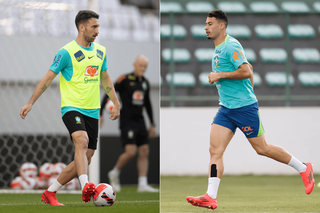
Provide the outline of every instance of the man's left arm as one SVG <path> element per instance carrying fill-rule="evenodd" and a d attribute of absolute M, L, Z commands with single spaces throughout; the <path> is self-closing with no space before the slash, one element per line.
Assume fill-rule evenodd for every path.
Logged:
<path fill-rule="evenodd" d="M 145 97 L 144 104 L 150 121 L 149 136 L 151 138 L 155 138 L 156 135 L 154 122 L 153 117 L 152 105 L 151 104 L 149 91 L 151 90 L 149 89 L 150 87 L 148 82 L 148 88 L 146 92 Z"/>
<path fill-rule="evenodd" d="M 116 94 L 112 80 L 111 80 L 107 70 L 103 71 L 102 70 L 100 77 L 101 83 L 106 93 L 114 104 L 110 117 L 110 119 L 115 120 L 119 117 L 120 113 L 120 103 Z"/>

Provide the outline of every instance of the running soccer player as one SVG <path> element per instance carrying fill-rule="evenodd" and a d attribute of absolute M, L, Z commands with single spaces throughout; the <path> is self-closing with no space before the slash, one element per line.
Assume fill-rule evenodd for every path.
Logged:
<path fill-rule="evenodd" d="M 134 63 L 134 72 L 120 76 L 115 84 L 115 90 L 119 92 L 122 105 L 120 120 L 121 138 L 122 144 L 125 150 L 119 157 L 115 166 L 108 174 L 111 184 L 117 192 L 121 191 L 121 187 L 119 177 L 121 168 L 138 152 L 138 156 L 137 165 L 139 178 L 138 179 L 138 192 L 158 192 L 159 190 L 148 185 L 147 176 L 148 167 L 149 145 L 149 141 L 148 137 L 153 138 L 155 137 L 155 130 L 152 109 L 149 96 L 150 86 L 148 80 L 143 76 L 146 70 L 148 63 L 147 56 L 139 55 Z M 103 124 L 103 118 L 102 116 L 104 107 L 110 98 L 106 94 L 101 104 L 100 119 L 100 123 Z M 147 131 L 143 115 L 143 108 L 145 107 L 151 124 L 149 131 Z"/>
<path fill-rule="evenodd" d="M 109 118 L 113 120 L 118 119 L 120 112 L 120 105 L 111 80 L 107 71 L 108 67 L 106 59 L 106 48 L 94 42 L 99 33 L 99 15 L 93 11 L 87 10 L 78 11 L 75 22 L 78 32 L 77 38 L 64 46 L 58 51 L 50 68 L 46 75 L 41 79 L 28 103 L 21 108 L 20 115 L 24 120 L 32 106 L 41 95 L 49 86 L 54 78 L 61 72 L 60 79 L 61 109 L 62 119 L 67 128 L 74 143 L 75 149 L 74 159 L 62 172 L 57 179 L 41 196 L 41 200 L 55 206 L 64 206 L 64 204 L 59 203 L 56 197 L 56 193 L 60 188 L 78 175 L 82 189 L 82 198 L 83 202 L 89 202 L 96 186 L 88 181 L 87 168 L 96 149 L 98 133 L 100 101 L 100 81 L 105 91 L 109 96 L 115 105 Z"/>
<path fill-rule="evenodd" d="M 225 33 L 228 23 L 227 15 L 222 10 L 213 10 L 207 16 L 205 29 L 208 39 L 213 40 L 215 47 L 215 51 L 212 60 L 212 71 L 208 76 L 210 84 L 216 83 L 220 98 L 219 101 L 221 106 L 213 120 L 210 135 L 210 146 L 209 150 L 210 154 L 209 170 L 208 187 L 205 195 L 197 197 L 188 196 L 186 199 L 189 203 L 195 206 L 204 207 L 213 210 L 217 208 L 217 194 L 220 180 L 224 170 L 223 158 L 223 154 L 226 148 L 233 136 L 237 127 L 243 132 L 252 146 L 258 154 L 271 158 L 282 163 L 290 165 L 300 173 L 305 187 L 306 194 L 310 194 L 314 188 L 313 168 L 311 163 L 303 163 L 298 160 L 281 147 L 269 144 L 266 141 L 263 127 L 259 116 L 257 99 L 253 91 L 253 72 L 252 67 L 248 62 L 241 44 L 234 38 Z"/>

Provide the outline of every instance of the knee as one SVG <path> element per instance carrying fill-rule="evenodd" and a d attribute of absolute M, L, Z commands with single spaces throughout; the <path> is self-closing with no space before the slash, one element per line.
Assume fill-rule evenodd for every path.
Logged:
<path fill-rule="evenodd" d="M 88 145 L 89 139 L 87 135 L 75 135 L 77 136 L 73 137 L 74 145 L 75 145 L 75 149 L 87 150 L 88 149 Z"/>
<path fill-rule="evenodd" d="M 127 156 L 131 158 L 135 156 L 137 152 L 137 149 L 135 148 L 129 148 L 131 149 L 126 149 L 125 152 Z"/>
<path fill-rule="evenodd" d="M 139 157 L 143 157 L 146 158 L 149 156 L 149 147 L 147 146 L 143 147 L 140 147 L 139 150 Z"/>
<path fill-rule="evenodd" d="M 270 151 L 268 143 L 266 146 L 256 147 L 255 146 L 255 150 L 258 155 L 267 156 L 269 155 L 269 149 Z"/>
<path fill-rule="evenodd" d="M 218 157 L 218 158 L 222 157 L 224 150 L 221 148 L 214 146 L 210 145 L 209 150 L 210 156 L 213 157 Z"/>

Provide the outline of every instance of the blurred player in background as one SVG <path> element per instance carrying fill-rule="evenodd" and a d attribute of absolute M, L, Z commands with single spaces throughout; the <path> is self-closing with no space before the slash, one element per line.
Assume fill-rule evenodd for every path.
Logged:
<path fill-rule="evenodd" d="M 158 192 L 159 190 L 151 187 L 147 181 L 148 162 L 149 150 L 149 138 L 155 138 L 155 130 L 152 109 L 149 96 L 150 86 L 148 80 L 143 76 L 147 68 L 148 62 L 148 57 L 141 55 L 137 57 L 134 63 L 134 72 L 120 76 L 115 84 L 115 90 L 119 93 L 122 106 L 121 111 L 120 122 L 121 138 L 122 144 L 125 150 L 119 157 L 115 166 L 108 174 L 111 184 L 118 193 L 121 189 L 119 177 L 120 171 L 127 162 L 138 153 L 137 165 L 139 178 L 138 179 L 138 192 Z M 100 120 L 101 126 L 103 122 L 103 111 L 109 100 L 109 96 L 106 94 L 101 103 Z M 143 115 L 143 107 L 145 107 L 151 124 L 149 131 L 147 131 Z"/>
<path fill-rule="evenodd" d="M 205 195 L 198 197 L 187 197 L 186 200 L 193 205 L 208 208 L 214 210 L 217 206 L 217 194 L 220 180 L 224 170 L 223 157 L 224 152 L 233 136 L 237 127 L 243 132 L 252 146 L 258 154 L 271 158 L 282 163 L 290 165 L 297 170 L 300 174 L 304 183 L 306 193 L 310 194 L 314 188 L 313 169 L 311 163 L 303 163 L 298 160 L 281 147 L 269 144 L 266 141 L 262 124 L 259 116 L 257 99 L 253 91 L 253 71 L 252 67 L 247 60 L 242 46 L 236 39 L 226 34 L 226 30 L 228 23 L 228 19 L 225 13 L 220 10 L 214 10 L 209 13 L 206 21 L 206 25 L 205 29 L 208 39 L 213 40 L 215 46 L 215 50 L 212 61 L 212 71 L 208 76 L 210 84 L 216 83 L 220 98 L 219 100 L 220 108 L 215 116 L 211 127 L 210 138 L 210 156 L 208 187 Z"/>
<path fill-rule="evenodd" d="M 60 79 L 61 107 L 62 118 L 69 132 L 74 143 L 75 149 L 74 161 L 69 164 L 62 172 L 57 179 L 41 196 L 41 200 L 52 205 L 64 206 L 56 199 L 56 193 L 60 188 L 78 175 L 82 189 L 82 196 L 83 202 L 89 202 L 96 186 L 88 181 L 87 168 L 96 149 L 98 134 L 100 99 L 100 81 L 105 91 L 109 96 L 115 105 L 110 116 L 112 120 L 118 119 L 120 111 L 120 105 L 115 92 L 113 84 L 107 72 L 108 67 L 106 59 L 106 48 L 98 44 L 93 42 L 99 33 L 99 15 L 93 11 L 87 10 L 78 11 L 75 22 L 78 32 L 77 38 L 60 49 L 57 53 L 52 64 L 49 69 L 48 73 L 41 79 L 28 103 L 20 109 L 20 116 L 24 119 L 36 101 L 49 86 L 54 78 L 61 72 Z"/>

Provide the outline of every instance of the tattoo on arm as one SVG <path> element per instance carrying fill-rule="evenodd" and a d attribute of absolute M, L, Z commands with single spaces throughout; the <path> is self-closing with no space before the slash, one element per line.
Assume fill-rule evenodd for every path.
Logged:
<path fill-rule="evenodd" d="M 112 89 L 111 87 L 106 87 L 105 92 L 106 90 L 107 95 Z"/>
<path fill-rule="evenodd" d="M 46 91 L 45 90 L 49 87 L 45 84 L 42 88 L 42 93 Z"/>

